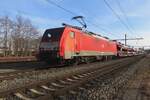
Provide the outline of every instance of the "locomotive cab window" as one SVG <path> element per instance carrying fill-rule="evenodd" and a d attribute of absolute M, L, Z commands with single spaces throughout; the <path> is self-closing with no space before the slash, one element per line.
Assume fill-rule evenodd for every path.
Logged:
<path fill-rule="evenodd" d="M 70 32 L 70 36 L 71 38 L 75 38 L 75 33 L 74 32 Z"/>
<path fill-rule="evenodd" d="M 42 38 L 42 41 L 48 42 L 53 41 L 60 41 L 60 39 L 63 33 L 64 29 L 63 27 L 61 28 L 47 29 L 44 34 Z"/>

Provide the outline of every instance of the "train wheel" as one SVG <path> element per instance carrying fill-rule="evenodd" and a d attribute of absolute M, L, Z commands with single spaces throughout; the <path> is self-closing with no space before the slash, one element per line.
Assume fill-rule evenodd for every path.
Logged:
<path fill-rule="evenodd" d="M 85 57 L 84 60 L 85 63 L 88 64 L 90 63 L 90 58 L 89 57 Z"/>
<path fill-rule="evenodd" d="M 80 61 L 81 60 L 77 57 L 76 56 L 73 60 L 73 66 L 75 66 L 79 65 Z"/>
<path fill-rule="evenodd" d="M 58 61 L 59 64 L 63 66 L 64 65 L 66 65 L 66 61 L 62 59 Z"/>

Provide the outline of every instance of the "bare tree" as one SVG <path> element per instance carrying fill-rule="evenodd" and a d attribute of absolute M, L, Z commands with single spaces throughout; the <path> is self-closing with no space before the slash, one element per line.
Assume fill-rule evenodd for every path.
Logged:
<path fill-rule="evenodd" d="M 27 19 L 26 21 L 25 19 L 25 24 L 23 25 L 25 25 L 24 29 L 25 27 L 24 32 L 24 41 L 25 39 L 24 43 L 25 41 L 24 46 L 24 52 L 28 53 L 26 52 L 31 51 L 36 48 L 33 47 L 33 42 L 37 37 L 39 33 L 36 28 L 32 25 L 31 21 Z M 30 53 L 31 55 L 31 52 Z"/>
<path fill-rule="evenodd" d="M 38 37 L 39 33 L 38 30 L 32 23 L 29 19 L 24 18 L 21 16 L 16 16 L 16 20 L 14 21 L 13 21 L 7 16 L 3 16 L 5 17 L 0 17 L 0 47 L 3 47 L 4 49 L 4 56 L 5 56 L 11 53 L 11 54 L 19 56 L 23 56 L 30 55 L 32 51 L 33 51 L 37 50 L 39 43 L 39 37 L 38 39 L 39 35 Z"/>
<path fill-rule="evenodd" d="M 0 18 L 0 30 L 1 40 L 0 40 L 2 44 L 1 45 L 3 46 L 4 50 L 4 55 L 6 56 L 10 54 L 8 52 L 9 48 L 11 48 L 11 46 L 10 42 L 12 41 L 8 41 L 11 39 L 9 39 L 11 34 L 13 30 L 13 23 L 11 19 L 7 16 Z M 9 42 L 9 46 L 8 44 Z"/>
<path fill-rule="evenodd" d="M 15 27 L 14 34 L 12 35 L 14 42 L 14 47 L 16 52 L 23 52 L 23 55 L 31 54 L 30 53 L 33 49 L 37 49 L 36 48 L 32 48 L 33 44 L 32 41 L 37 38 L 37 37 L 39 33 L 37 30 L 37 28 L 35 28 L 29 19 L 26 19 L 21 16 L 17 16 L 16 18 Z"/>

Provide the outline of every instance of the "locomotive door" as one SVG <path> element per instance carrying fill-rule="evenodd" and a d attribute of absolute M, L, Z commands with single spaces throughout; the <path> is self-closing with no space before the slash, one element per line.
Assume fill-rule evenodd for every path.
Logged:
<path fill-rule="evenodd" d="M 74 43 L 75 47 L 75 53 L 77 56 L 80 52 L 80 34 L 76 32 L 75 35 Z"/>
<path fill-rule="evenodd" d="M 73 56 L 75 56 L 79 54 L 79 49 L 80 51 L 79 46 L 79 41 L 80 43 L 79 38 L 78 33 L 77 33 L 73 31 L 72 32 L 71 30 L 70 35 L 72 39 L 73 46 L 72 47 L 73 52 Z"/>

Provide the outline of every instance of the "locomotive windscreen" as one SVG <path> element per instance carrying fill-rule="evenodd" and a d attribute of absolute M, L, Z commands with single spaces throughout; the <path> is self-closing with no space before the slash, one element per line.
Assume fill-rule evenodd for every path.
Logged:
<path fill-rule="evenodd" d="M 64 27 L 60 28 L 47 29 L 44 34 L 42 40 L 44 42 L 57 41 L 59 41 L 63 33 L 64 29 Z"/>

